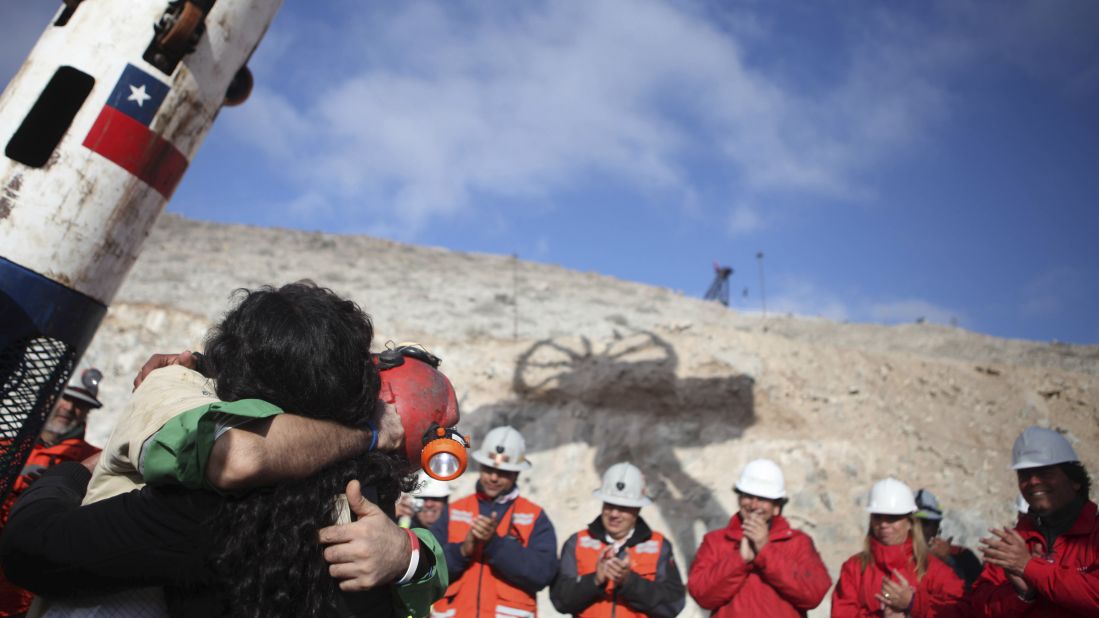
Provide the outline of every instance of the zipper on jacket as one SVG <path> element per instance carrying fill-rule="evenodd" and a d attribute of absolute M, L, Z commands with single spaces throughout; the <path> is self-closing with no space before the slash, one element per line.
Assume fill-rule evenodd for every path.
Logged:
<path fill-rule="evenodd" d="M 476 617 L 480 618 L 481 614 L 481 596 L 483 576 L 483 572 L 485 567 L 483 563 L 481 563 L 479 569 L 479 573 L 477 587 Z"/>

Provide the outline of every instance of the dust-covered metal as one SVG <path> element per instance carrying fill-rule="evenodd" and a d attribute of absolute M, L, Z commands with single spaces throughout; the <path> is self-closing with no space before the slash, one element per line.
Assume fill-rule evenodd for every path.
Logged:
<path fill-rule="evenodd" d="M 8 155 L 0 159 L 0 256 L 108 305 L 136 258 L 153 223 L 166 204 L 187 165 L 205 137 L 223 103 L 229 85 L 251 55 L 281 3 L 267 0 L 217 0 L 202 19 L 203 34 L 168 76 L 143 58 L 156 36 L 154 28 L 168 11 L 190 3 L 123 0 L 102 0 L 80 4 L 63 25 L 49 25 L 12 82 L 0 97 L 0 141 Z M 120 83 L 129 66 L 167 89 L 156 113 L 147 121 L 148 144 L 131 155 L 137 175 L 87 144 L 89 137 L 119 129 L 117 116 L 106 119 L 114 124 L 104 127 L 103 111 L 112 93 L 132 86 Z M 89 76 L 94 85 L 72 118 L 59 117 L 56 102 L 39 100 L 61 67 Z M 62 135 L 40 166 L 31 165 L 12 159 L 11 142 L 38 103 L 42 117 L 34 127 L 42 134 L 59 131 Z M 123 103 L 151 105 L 139 83 Z M 78 84 L 60 84 L 57 93 L 66 94 Z M 71 7 L 63 5 L 59 17 Z"/>

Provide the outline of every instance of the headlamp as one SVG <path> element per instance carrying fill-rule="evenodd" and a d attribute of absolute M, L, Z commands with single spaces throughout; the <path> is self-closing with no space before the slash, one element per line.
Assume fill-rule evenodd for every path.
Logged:
<path fill-rule="evenodd" d="M 425 433 L 423 439 L 420 459 L 423 470 L 432 478 L 442 481 L 450 481 L 461 475 L 467 468 L 469 443 L 468 439 L 460 435 L 455 427 L 445 428 L 434 423 Z"/>

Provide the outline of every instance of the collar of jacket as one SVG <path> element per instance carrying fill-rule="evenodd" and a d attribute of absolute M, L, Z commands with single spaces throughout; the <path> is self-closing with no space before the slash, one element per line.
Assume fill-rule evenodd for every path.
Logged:
<path fill-rule="evenodd" d="M 790 537 L 793 533 L 788 521 L 782 515 L 777 515 L 771 520 L 768 541 L 782 540 Z M 739 512 L 731 517 L 725 531 L 726 537 L 733 541 L 738 542 L 743 538 L 742 518 Z"/>
<path fill-rule="evenodd" d="M 625 543 L 625 547 L 632 547 L 648 540 L 652 537 L 652 530 L 640 515 L 634 525 L 634 531 L 632 535 Z M 601 520 L 601 516 L 597 516 L 588 526 L 588 532 L 591 537 L 604 543 L 607 534 Z"/>
<path fill-rule="evenodd" d="M 886 545 L 871 536 L 870 541 L 871 553 L 876 564 L 887 573 L 895 569 L 901 570 L 910 567 L 914 562 L 912 540 L 910 536 L 904 543 L 896 545 Z"/>
<path fill-rule="evenodd" d="M 1083 506 L 1075 522 L 1066 533 L 1059 536 L 1076 536 L 1089 534 L 1099 522 L 1099 509 L 1095 502 L 1088 500 Z M 1034 516 L 1030 516 L 1021 518 L 1017 528 L 1020 533 L 1028 533 L 1042 539 L 1042 536 L 1037 527 Z M 1025 538 L 1027 534 L 1022 534 Z"/>
<path fill-rule="evenodd" d="M 512 490 L 505 494 L 501 494 L 493 498 L 484 493 L 482 486 L 478 480 L 475 490 L 478 502 L 493 502 L 497 504 L 507 504 L 515 500 L 519 495 L 519 487 L 517 483 Z"/>

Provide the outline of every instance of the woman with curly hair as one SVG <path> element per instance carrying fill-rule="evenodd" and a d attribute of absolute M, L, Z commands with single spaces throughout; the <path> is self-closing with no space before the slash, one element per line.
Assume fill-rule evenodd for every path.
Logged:
<path fill-rule="evenodd" d="M 369 318 L 352 301 L 340 299 L 331 291 L 306 284 L 291 284 L 276 290 L 266 288 L 248 293 L 236 308 L 209 335 L 204 348 L 208 375 L 216 381 L 216 395 L 222 400 L 259 399 L 309 418 L 331 420 L 348 426 L 367 427 L 377 404 L 380 379 L 369 351 L 373 333 Z M 214 562 L 220 588 L 233 616 L 331 616 L 349 613 L 335 581 L 329 575 L 317 537 L 318 530 L 336 521 L 336 498 L 353 478 L 374 491 L 374 503 L 384 506 L 389 516 L 403 487 L 401 480 L 408 472 L 406 464 L 389 455 L 372 453 L 332 465 L 309 478 L 226 500 L 216 519 Z M 366 605 L 389 611 L 392 606 L 388 589 L 379 589 L 353 599 L 357 614 Z"/>

